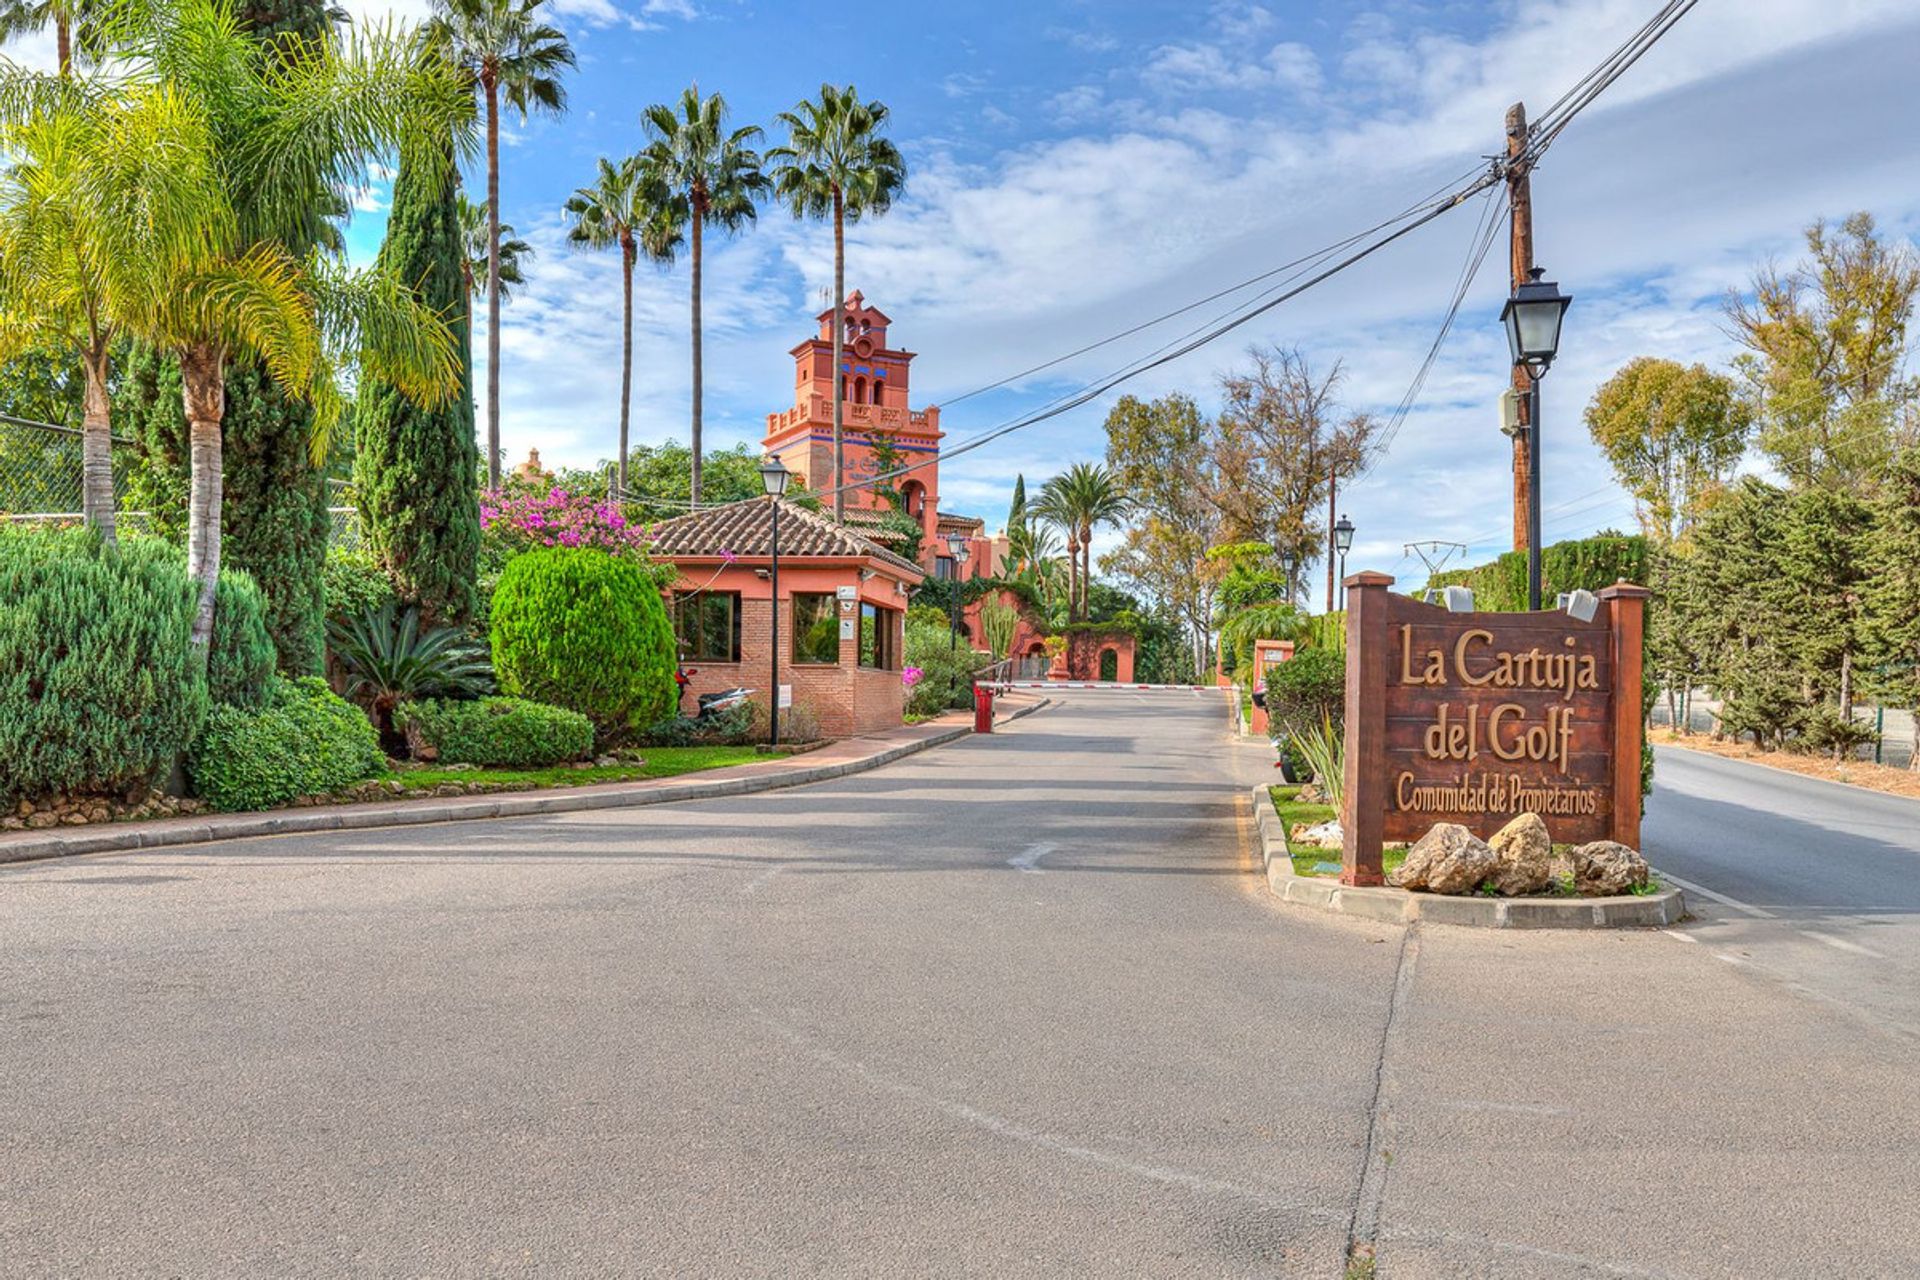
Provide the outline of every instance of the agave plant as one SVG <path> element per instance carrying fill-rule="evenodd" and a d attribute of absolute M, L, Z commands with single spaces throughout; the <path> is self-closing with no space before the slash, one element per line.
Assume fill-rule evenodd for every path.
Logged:
<path fill-rule="evenodd" d="M 359 616 L 334 620 L 329 626 L 329 648 L 346 677 L 346 696 L 363 706 L 385 738 L 393 738 L 392 710 L 402 701 L 416 698 L 481 696 L 494 688 L 487 652 L 463 628 L 446 625 L 422 626 L 418 610 L 410 607 L 401 612 L 392 601 Z"/>

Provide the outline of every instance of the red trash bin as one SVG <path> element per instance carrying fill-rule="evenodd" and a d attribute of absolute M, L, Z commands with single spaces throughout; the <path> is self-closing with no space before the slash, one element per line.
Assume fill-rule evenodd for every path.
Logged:
<path fill-rule="evenodd" d="M 982 684 L 975 687 L 976 714 L 975 733 L 991 733 L 993 722 L 993 692 L 990 686 Z"/>

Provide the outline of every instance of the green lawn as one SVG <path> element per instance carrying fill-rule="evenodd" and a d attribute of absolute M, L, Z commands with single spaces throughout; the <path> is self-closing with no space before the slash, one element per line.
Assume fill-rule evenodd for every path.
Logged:
<path fill-rule="evenodd" d="M 522 789 L 535 789 L 666 777 L 773 758 L 759 753 L 754 746 L 651 747 L 643 750 L 643 762 L 579 769 L 565 766 L 533 769 L 457 769 L 435 768 L 405 769 L 388 775 L 385 780 L 399 782 L 407 791 L 428 790 L 445 783 L 482 783 Z"/>
<path fill-rule="evenodd" d="M 1294 799 L 1300 788 L 1292 785 L 1278 785 L 1269 788 L 1275 810 L 1281 820 L 1283 833 L 1289 831 L 1297 823 L 1317 824 L 1333 820 L 1339 815 L 1333 806 L 1321 804 L 1303 804 Z M 1338 874 L 1314 870 L 1319 863 L 1340 863 L 1341 853 L 1336 849 L 1294 848 L 1289 840 L 1288 847 L 1295 873 L 1304 876 Z M 1383 870 L 1389 874 L 1405 862 L 1406 849 L 1389 847 L 1383 851 Z"/>

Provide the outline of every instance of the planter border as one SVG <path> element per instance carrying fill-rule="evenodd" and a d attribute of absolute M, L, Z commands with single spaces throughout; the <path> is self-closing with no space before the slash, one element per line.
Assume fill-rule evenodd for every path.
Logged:
<path fill-rule="evenodd" d="M 1348 887 L 1332 877 L 1300 876 L 1294 870 L 1281 821 L 1273 805 L 1268 784 L 1257 784 L 1251 791 L 1268 889 L 1283 900 L 1372 921 L 1392 923 L 1423 922 L 1485 928 L 1547 928 L 1570 929 L 1661 927 L 1677 924 L 1685 913 L 1683 893 L 1672 885 L 1651 895 L 1584 898 L 1496 898 L 1418 893 L 1390 887 Z"/>
<path fill-rule="evenodd" d="M 764 772 L 706 781 L 651 780 L 497 793 L 483 796 L 439 797 L 229 814 L 210 814 L 148 822 L 102 823 L 0 840 L 0 864 L 273 836 L 374 829 L 634 807 L 756 793 L 826 781 L 876 769 L 913 754 L 973 735 L 972 723 L 949 725 L 863 756 L 825 763 L 769 768 L 779 756 L 744 766 Z M 1010 712 L 1001 723 L 1008 723 L 1047 707 L 1049 699 Z"/>

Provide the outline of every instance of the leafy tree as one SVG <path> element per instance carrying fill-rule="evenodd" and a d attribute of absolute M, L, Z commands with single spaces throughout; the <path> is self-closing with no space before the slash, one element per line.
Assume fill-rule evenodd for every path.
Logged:
<path fill-rule="evenodd" d="M 1783 274 L 1770 265 L 1754 275 L 1752 299 L 1733 297 L 1727 307 L 1737 337 L 1748 350 L 1735 360 L 1759 424 L 1758 445 L 1795 487 L 1810 485 L 1863 491 L 1875 484 L 1902 447 L 1915 440 L 1920 381 L 1904 376 L 1908 327 L 1920 288 L 1920 260 L 1909 247 L 1888 244 L 1867 213 L 1855 213 L 1834 230 L 1818 221 L 1805 233 L 1810 258 Z"/>
<path fill-rule="evenodd" d="M 354 485 L 368 547 L 404 602 L 417 607 L 427 621 L 463 621 L 473 616 L 481 527 L 473 480 L 478 463 L 473 406 L 468 293 L 462 273 L 465 257 L 451 154 L 434 163 L 404 162 L 394 184 L 392 207 L 379 260 L 380 269 L 415 285 L 422 303 L 442 317 L 459 336 L 459 390 L 435 404 L 422 404 L 408 397 L 400 387 L 374 373 L 362 380 L 356 405 Z"/>
<path fill-rule="evenodd" d="M 685 443 L 667 439 L 656 445 L 634 446 L 629 456 L 626 505 L 648 519 L 660 519 L 687 512 L 690 501 L 691 450 Z M 762 460 L 759 450 L 744 442 L 707 454 L 702 465 L 705 505 L 718 505 L 758 497 L 764 492 L 759 470 Z M 789 486 L 785 502 L 818 511 L 821 502 L 796 481 Z"/>
<path fill-rule="evenodd" d="M 499 136 L 501 99 L 525 121 L 534 110 L 559 115 L 565 110 L 566 94 L 560 79 L 565 70 L 578 64 L 565 35 L 542 19 L 539 11 L 545 0 L 433 0 L 434 16 L 427 26 L 427 40 L 463 72 L 471 89 L 481 99 L 485 121 L 487 184 L 486 202 L 488 258 L 487 280 L 488 306 L 487 461 L 489 488 L 499 489 L 500 306 L 502 301 Z"/>
<path fill-rule="evenodd" d="M 1864 605 L 1871 660 L 1875 665 L 1873 692 L 1911 707 L 1920 706 L 1920 447 L 1909 447 L 1897 458 L 1874 498 L 1873 523 L 1868 539 L 1864 592 Z M 1917 723 L 1915 749 L 1909 767 L 1920 771 L 1920 727 Z"/>
<path fill-rule="evenodd" d="M 757 218 L 757 200 L 770 188 L 758 155 L 751 146 L 763 133 L 756 125 L 729 130 L 727 103 L 718 93 L 703 98 L 696 85 L 685 90 L 676 105 L 656 104 L 645 109 L 641 121 L 649 141 L 642 160 L 680 200 L 690 228 L 692 371 L 689 490 L 693 504 L 702 502 L 703 353 L 702 286 L 704 228 L 712 224 L 731 234 Z"/>
<path fill-rule="evenodd" d="M 834 237 L 834 324 L 832 368 L 841 368 L 846 300 L 844 223 L 886 213 L 906 185 L 906 163 L 895 145 L 882 135 L 891 117 L 887 106 L 877 101 L 862 101 L 851 83 L 843 88 L 823 83 L 818 99 L 804 101 L 777 118 L 789 131 L 789 143 L 770 150 L 777 196 L 788 204 L 796 218 L 831 219 Z M 836 376 L 833 389 L 833 494 L 835 519 L 844 520 L 843 379 Z"/>
<path fill-rule="evenodd" d="M 624 495 L 627 484 L 632 367 L 633 269 L 642 251 L 653 263 L 670 264 L 683 241 L 680 229 L 686 219 L 678 198 L 636 155 L 617 164 L 601 157 L 594 185 L 578 189 L 564 207 L 573 221 L 568 242 L 585 249 L 620 249 L 623 290 L 623 328 L 619 442 L 616 487 Z"/>
<path fill-rule="evenodd" d="M 1740 400 L 1732 380 L 1700 365 L 1685 366 L 1670 360 L 1642 357 L 1632 360 L 1597 390 L 1584 415 L 1591 436 L 1612 463 L 1617 479 L 1638 501 L 1643 529 L 1661 546 L 1670 545 L 1690 527 L 1704 498 L 1720 488 L 1743 453 L 1752 418 L 1749 406 Z"/>

